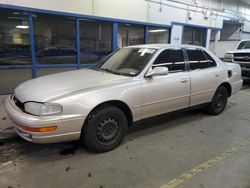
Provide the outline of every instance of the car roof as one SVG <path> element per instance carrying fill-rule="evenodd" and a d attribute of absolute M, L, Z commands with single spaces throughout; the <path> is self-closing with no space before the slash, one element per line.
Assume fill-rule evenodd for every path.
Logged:
<path fill-rule="evenodd" d="M 158 49 L 173 48 L 200 48 L 204 49 L 204 47 L 195 45 L 191 45 L 183 44 L 179 45 L 165 44 L 143 44 L 141 45 L 136 45 L 124 47 L 125 48 L 151 48 Z"/>

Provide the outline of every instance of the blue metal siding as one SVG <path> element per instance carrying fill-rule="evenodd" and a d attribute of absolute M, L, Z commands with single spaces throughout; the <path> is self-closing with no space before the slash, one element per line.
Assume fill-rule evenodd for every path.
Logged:
<path fill-rule="evenodd" d="M 118 23 L 114 22 L 113 21 L 112 28 L 112 50 L 113 52 L 117 50 L 118 48 Z"/>
<path fill-rule="evenodd" d="M 144 43 L 147 44 L 148 42 L 148 26 L 144 26 Z"/>
<path fill-rule="evenodd" d="M 33 26 L 33 22 L 32 13 L 29 13 L 29 24 L 30 42 L 31 52 L 32 68 L 32 76 L 33 78 L 37 77 L 36 63 L 35 48 L 34 33 Z"/>
<path fill-rule="evenodd" d="M 81 65 L 80 54 L 81 56 L 80 52 L 81 54 L 80 49 L 80 23 L 79 18 L 76 18 L 76 46 L 77 56 L 76 54 L 77 58 L 76 56 L 77 69 L 80 69 Z"/>

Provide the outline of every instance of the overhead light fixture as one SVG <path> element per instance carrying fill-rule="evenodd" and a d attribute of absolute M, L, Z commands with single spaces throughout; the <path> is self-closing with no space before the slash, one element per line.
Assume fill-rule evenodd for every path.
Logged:
<path fill-rule="evenodd" d="M 147 31 L 153 33 L 158 32 L 166 32 L 168 30 L 166 29 L 157 29 L 153 30 L 149 30 Z"/>
<path fill-rule="evenodd" d="M 30 27 L 26 25 L 17 25 L 16 28 L 19 29 L 28 29 Z"/>
<path fill-rule="evenodd" d="M 190 21 L 193 17 L 194 16 L 194 12 L 193 11 L 189 11 L 188 14 L 188 18 Z"/>

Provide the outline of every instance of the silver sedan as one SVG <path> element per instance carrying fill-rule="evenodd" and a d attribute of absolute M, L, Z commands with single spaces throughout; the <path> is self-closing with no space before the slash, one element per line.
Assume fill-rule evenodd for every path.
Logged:
<path fill-rule="evenodd" d="M 50 143 L 74 140 L 79 140 L 92 150 L 99 152 L 105 152 L 113 149 L 121 143 L 127 132 L 127 128 L 137 121 L 154 116 L 182 109 L 186 109 L 196 106 L 203 106 L 209 114 L 216 115 L 222 113 L 227 103 L 227 99 L 234 93 L 241 89 L 242 83 L 240 65 L 222 62 L 210 52 L 204 48 L 196 46 L 184 45 L 175 46 L 164 44 L 141 45 L 122 48 L 102 60 L 97 67 L 60 73 L 37 78 L 20 84 L 15 90 L 13 95 L 6 99 L 5 105 L 8 114 L 15 124 L 16 132 L 23 138 L 34 143 Z"/>

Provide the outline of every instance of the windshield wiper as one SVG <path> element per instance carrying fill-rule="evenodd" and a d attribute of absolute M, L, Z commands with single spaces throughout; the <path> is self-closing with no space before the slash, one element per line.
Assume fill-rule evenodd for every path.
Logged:
<path fill-rule="evenodd" d="M 89 69 L 93 69 L 94 70 L 99 71 L 100 69 L 101 68 L 95 66 L 93 67 L 89 67 Z"/>
<path fill-rule="evenodd" d="M 111 73 L 119 75 L 123 75 L 120 73 L 106 68 L 99 68 L 99 70 L 101 70 Z"/>

